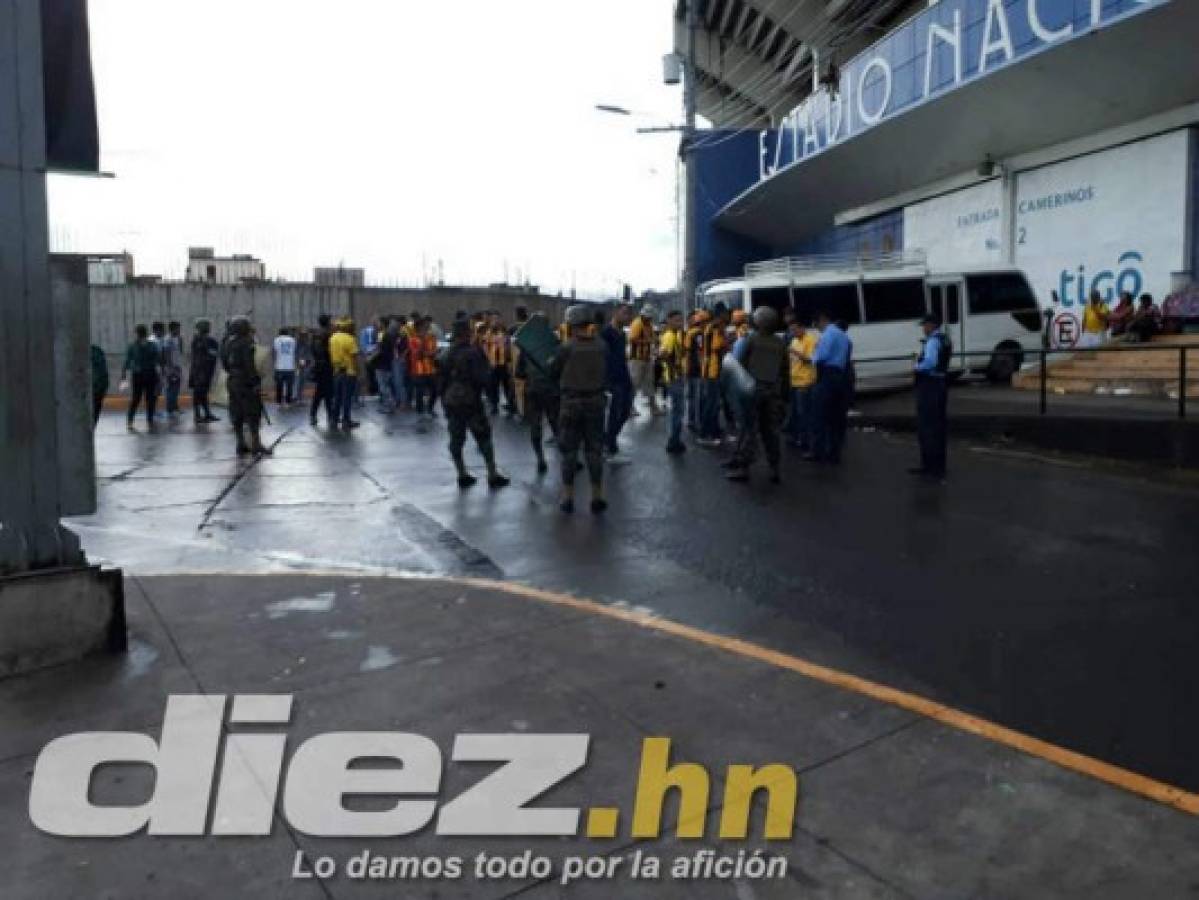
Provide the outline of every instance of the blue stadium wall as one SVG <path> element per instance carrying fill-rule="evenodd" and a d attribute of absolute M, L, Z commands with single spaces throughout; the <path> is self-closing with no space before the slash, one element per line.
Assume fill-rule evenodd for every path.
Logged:
<path fill-rule="evenodd" d="M 731 233 L 715 225 L 713 221 L 718 212 L 736 197 L 757 183 L 760 175 L 760 154 L 759 132 L 703 132 L 695 154 L 698 172 L 698 279 L 700 284 L 714 280 L 742 276 L 746 264 L 784 256 L 856 252 L 869 253 L 903 250 L 903 210 L 899 209 L 862 222 L 830 229 L 814 237 L 792 245 L 770 246 Z"/>

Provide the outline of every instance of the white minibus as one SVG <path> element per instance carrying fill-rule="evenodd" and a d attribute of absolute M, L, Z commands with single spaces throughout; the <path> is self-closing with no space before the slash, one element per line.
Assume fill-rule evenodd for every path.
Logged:
<path fill-rule="evenodd" d="M 967 371 L 983 372 L 991 381 L 1006 382 L 1042 344 L 1043 312 L 1025 274 L 1015 267 L 997 266 L 950 272 L 930 272 L 921 253 L 908 252 L 867 257 L 833 256 L 791 258 L 749 265 L 743 278 L 712 282 L 701 287 L 698 305 L 710 309 L 720 302 L 730 308 L 754 309 L 768 304 L 781 312 L 792 308 L 802 321 L 811 321 L 819 311 L 827 311 L 834 320 L 849 325 L 859 389 L 883 389 L 911 383 L 912 357 L 920 347 L 919 319 L 930 311 L 939 315 L 953 342 L 956 356 L 951 371 L 957 374 Z"/>

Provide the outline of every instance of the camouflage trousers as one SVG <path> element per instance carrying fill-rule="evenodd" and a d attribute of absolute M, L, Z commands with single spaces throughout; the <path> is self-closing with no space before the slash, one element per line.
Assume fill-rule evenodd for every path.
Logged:
<path fill-rule="evenodd" d="M 535 449 L 539 451 L 542 446 L 544 434 L 543 421 L 548 422 L 552 434 L 557 438 L 559 425 L 561 398 L 557 393 L 528 389 L 525 394 L 524 403 L 525 417 L 530 429 L 530 439 Z"/>
<path fill-rule="evenodd" d="M 254 431 L 259 430 L 263 409 L 259 385 L 246 383 L 239 380 L 230 379 L 227 386 L 230 415 L 233 427 L 239 430 L 247 425 Z"/>
<path fill-rule="evenodd" d="M 558 434 L 558 441 L 562 459 L 562 478 L 565 485 L 572 485 L 576 474 L 578 450 L 582 447 L 592 485 L 602 484 L 604 462 L 603 455 L 606 399 L 602 393 L 592 395 L 564 395 L 561 400 Z"/>
<path fill-rule="evenodd" d="M 493 454 L 493 447 L 491 426 L 484 407 L 480 404 L 476 407 L 456 408 L 446 408 L 447 421 L 450 438 L 449 448 L 452 457 L 456 460 L 462 455 L 468 431 L 473 436 L 484 459 L 490 459 Z"/>

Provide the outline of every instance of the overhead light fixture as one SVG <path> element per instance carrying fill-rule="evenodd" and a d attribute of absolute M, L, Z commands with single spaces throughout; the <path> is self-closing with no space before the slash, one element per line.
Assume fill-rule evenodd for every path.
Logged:
<path fill-rule="evenodd" d="M 839 88 L 841 81 L 841 73 L 839 68 L 834 61 L 830 60 L 820 75 L 818 81 L 818 86 L 829 93 L 831 97 L 836 98 L 839 92 Z"/>
<path fill-rule="evenodd" d="M 1006 168 L 989 154 L 988 154 L 978 167 L 977 174 L 982 178 L 991 178 L 1006 174 Z"/>

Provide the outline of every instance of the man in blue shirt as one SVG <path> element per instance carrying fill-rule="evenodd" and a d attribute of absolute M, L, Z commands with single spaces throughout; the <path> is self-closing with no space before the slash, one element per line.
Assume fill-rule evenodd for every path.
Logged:
<path fill-rule="evenodd" d="M 610 323 L 602 329 L 600 336 L 604 343 L 606 352 L 606 390 L 610 397 L 605 434 L 605 449 L 609 456 L 609 462 L 618 463 L 626 461 L 620 454 L 617 438 L 631 413 L 634 399 L 633 384 L 627 360 L 627 339 L 624 329 L 632 319 L 632 305 L 622 304 L 615 309 Z"/>
<path fill-rule="evenodd" d="M 849 372 L 852 361 L 852 344 L 846 332 L 834 322 L 828 312 L 822 310 L 817 317 L 817 327 L 821 335 L 814 352 L 813 361 L 817 370 L 817 380 L 813 390 L 814 423 L 812 451 L 803 457 L 808 460 L 836 465 L 840 463 L 847 427 L 851 393 Z"/>
<path fill-rule="evenodd" d="M 931 480 L 940 481 L 945 477 L 947 465 L 947 374 L 953 346 L 942 330 L 940 321 L 934 314 L 922 318 L 921 327 L 925 337 L 923 349 L 915 367 L 917 428 L 922 464 L 909 472 Z"/>

